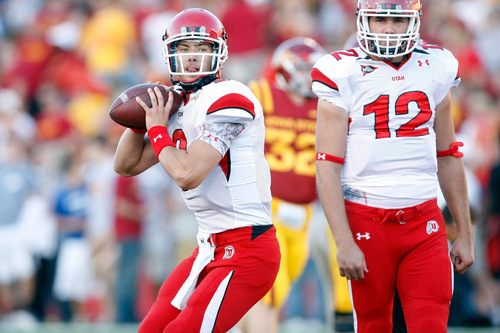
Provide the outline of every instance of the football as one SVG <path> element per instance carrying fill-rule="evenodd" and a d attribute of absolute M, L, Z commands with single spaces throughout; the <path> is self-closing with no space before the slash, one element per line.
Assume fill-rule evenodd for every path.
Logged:
<path fill-rule="evenodd" d="M 109 109 L 109 115 L 112 120 L 121 125 L 130 128 L 138 130 L 146 130 L 145 117 L 145 113 L 142 107 L 137 102 L 135 98 L 139 97 L 151 108 L 151 100 L 148 93 L 148 88 L 160 87 L 165 103 L 169 97 L 168 93 L 172 90 L 174 99 L 169 119 L 177 111 L 181 104 L 182 100 L 181 96 L 174 90 L 169 87 L 160 84 L 152 83 L 145 83 L 133 86 L 127 89 L 118 96 Z"/>

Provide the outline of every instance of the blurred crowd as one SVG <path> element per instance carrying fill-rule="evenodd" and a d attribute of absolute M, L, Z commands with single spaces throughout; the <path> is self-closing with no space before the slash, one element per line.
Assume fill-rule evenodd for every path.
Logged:
<path fill-rule="evenodd" d="M 279 43 L 294 36 L 313 37 L 329 51 L 355 46 L 355 0 L 0 0 L 0 322 L 12 320 L 21 314 L 36 321 L 85 322 L 138 322 L 149 307 L 159 286 L 181 257 L 194 248 L 190 236 L 196 233 L 196 223 L 184 206 L 178 189 L 161 169 L 154 168 L 137 177 L 119 177 L 113 170 L 114 149 L 124 128 L 112 122 L 108 115 L 109 107 L 122 90 L 133 85 L 149 81 L 171 84 L 162 55 L 162 35 L 171 18 L 184 8 L 201 7 L 211 11 L 220 18 L 228 33 L 229 58 L 224 67 L 223 77 L 248 82 L 265 74 L 272 52 Z M 461 64 L 461 85 L 452 91 L 454 119 L 459 140 L 464 142 L 464 162 L 468 170 L 471 210 L 475 225 L 476 263 L 466 275 L 457 277 L 450 325 L 469 326 L 475 325 L 500 326 L 500 42 L 500 2 L 496 0 L 421 0 L 423 5 L 422 39 L 452 51 Z"/>

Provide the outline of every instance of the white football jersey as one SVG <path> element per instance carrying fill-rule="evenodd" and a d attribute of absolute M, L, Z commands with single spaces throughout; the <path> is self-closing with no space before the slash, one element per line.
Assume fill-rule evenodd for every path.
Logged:
<path fill-rule="evenodd" d="M 458 62 L 448 50 L 421 41 L 418 46 L 400 66 L 396 67 L 389 62 L 373 60 L 359 48 L 335 52 L 324 56 L 318 60 L 312 71 L 313 91 L 319 98 L 330 102 L 346 110 L 349 116 L 349 128 L 342 177 L 345 199 L 359 203 L 382 208 L 401 208 L 415 205 L 437 197 L 437 174 L 436 139 L 433 128 L 436 107 L 444 98 L 450 89 L 460 83 Z"/>
<path fill-rule="evenodd" d="M 181 191 L 187 206 L 194 212 L 199 224 L 199 231 L 205 233 L 216 233 L 244 226 L 272 224 L 271 212 L 270 173 L 269 167 L 264 155 L 265 130 L 262 107 L 248 87 L 239 82 L 231 80 L 217 80 L 196 91 L 183 96 L 185 101 L 171 119 L 168 125 L 168 132 L 179 149 L 186 149 L 195 140 L 203 136 L 207 123 L 239 124 L 245 128 L 228 144 L 228 149 L 221 151 L 221 145 L 213 144 L 214 148 L 218 149 L 223 157 L 220 163 L 212 170 L 204 181 L 197 188 Z M 224 133 L 219 137 L 212 137 L 214 142 L 220 142 Z"/>

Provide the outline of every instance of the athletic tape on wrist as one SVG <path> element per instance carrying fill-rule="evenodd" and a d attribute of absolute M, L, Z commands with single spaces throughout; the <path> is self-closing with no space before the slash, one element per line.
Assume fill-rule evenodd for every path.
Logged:
<path fill-rule="evenodd" d="M 342 158 L 331 155 L 324 153 L 317 153 L 316 156 L 316 160 L 321 160 L 328 161 L 340 164 L 344 164 L 344 158 Z"/>
<path fill-rule="evenodd" d="M 464 146 L 463 142 L 455 142 L 451 144 L 450 145 L 448 150 L 441 151 L 437 151 L 437 157 L 440 157 L 447 156 L 451 155 L 455 157 L 460 158 L 464 156 L 462 152 L 459 151 L 459 147 L 463 147 Z"/>
<path fill-rule="evenodd" d="M 148 135 L 152 144 L 153 149 L 157 158 L 158 158 L 160 153 L 165 147 L 170 146 L 175 147 L 175 145 L 168 133 L 167 128 L 163 126 L 154 126 L 148 130 Z"/>

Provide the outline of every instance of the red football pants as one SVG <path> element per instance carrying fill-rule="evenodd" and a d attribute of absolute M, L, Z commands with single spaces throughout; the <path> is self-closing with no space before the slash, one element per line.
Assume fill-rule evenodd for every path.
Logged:
<path fill-rule="evenodd" d="M 161 287 L 157 298 L 149 312 L 140 325 L 138 332 L 143 333 L 177 332 L 181 333 L 202 332 L 227 332 L 242 318 L 244 314 L 268 292 L 274 283 L 279 268 L 280 258 L 279 244 L 277 240 L 275 227 L 259 226 L 235 229 L 212 235 L 212 240 L 215 247 L 215 259 L 208 264 L 199 275 L 197 285 L 186 306 L 182 311 L 173 306 L 171 302 L 189 274 L 194 261 L 198 253 L 198 247 L 192 255 L 180 263 L 168 277 Z"/>
<path fill-rule="evenodd" d="M 450 259 L 444 220 L 435 199 L 418 206 L 394 210 L 385 210 L 366 206 L 346 201 L 346 209 L 349 222 L 355 241 L 364 253 L 368 271 L 364 279 L 350 281 L 355 324 L 358 333 L 392 333 L 392 312 L 395 288 L 397 288 L 403 309 L 407 327 L 409 333 L 422 332 L 443 333 L 447 332 L 447 324 L 453 289 L 453 267 Z"/>

